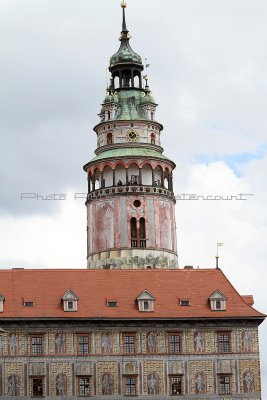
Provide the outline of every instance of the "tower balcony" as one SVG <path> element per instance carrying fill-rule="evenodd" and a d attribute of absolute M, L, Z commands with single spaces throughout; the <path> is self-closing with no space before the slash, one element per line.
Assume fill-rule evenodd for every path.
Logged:
<path fill-rule="evenodd" d="M 155 185 L 137 185 L 131 184 L 133 185 L 127 185 L 113 186 L 105 188 L 100 188 L 90 192 L 87 197 L 87 202 L 107 197 L 107 196 L 120 195 L 135 194 L 154 195 L 158 195 L 167 197 L 175 202 L 175 198 L 174 194 L 171 190 Z"/>

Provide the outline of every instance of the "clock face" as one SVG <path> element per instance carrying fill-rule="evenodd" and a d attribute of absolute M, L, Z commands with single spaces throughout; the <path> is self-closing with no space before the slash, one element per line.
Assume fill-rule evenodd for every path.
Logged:
<path fill-rule="evenodd" d="M 133 130 L 129 130 L 126 135 L 126 137 L 127 141 L 134 142 L 138 142 L 139 140 L 139 135 L 137 131 Z"/>

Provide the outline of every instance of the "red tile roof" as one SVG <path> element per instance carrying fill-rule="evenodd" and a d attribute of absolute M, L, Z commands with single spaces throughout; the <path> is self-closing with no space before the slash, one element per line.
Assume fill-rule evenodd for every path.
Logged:
<path fill-rule="evenodd" d="M 202 318 L 256 318 L 263 320 L 265 316 L 250 306 L 238 293 L 220 269 L 172 270 L 65 270 L 60 269 L 32 270 L 14 269 L 12 270 L 0 270 L 0 293 L 5 297 L 4 312 L 0 314 L 0 320 L 7 318 L 82 318 L 149 319 L 165 319 L 172 318 L 179 319 Z M 138 311 L 136 297 L 146 289 L 155 296 L 154 312 L 147 313 Z M 218 288 L 227 298 L 227 311 L 211 311 L 208 300 L 209 296 Z M 61 299 L 70 287 L 79 297 L 77 312 L 64 312 Z M 182 298 L 190 299 L 190 306 L 186 307 L 180 306 L 178 300 Z M 116 299 L 119 307 L 107 307 L 107 299 Z M 25 298 L 34 302 L 34 307 L 25 307 L 23 303 Z"/>

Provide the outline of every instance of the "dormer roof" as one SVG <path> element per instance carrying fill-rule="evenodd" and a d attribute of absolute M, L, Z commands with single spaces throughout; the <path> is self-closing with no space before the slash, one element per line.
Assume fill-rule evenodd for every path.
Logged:
<path fill-rule="evenodd" d="M 64 301 L 78 301 L 79 299 L 79 298 L 72 289 L 69 288 L 63 296 L 62 299 Z"/>
<path fill-rule="evenodd" d="M 218 289 L 216 290 L 210 295 L 209 300 L 221 300 L 226 301 L 227 299 L 227 297 Z"/>
<path fill-rule="evenodd" d="M 149 291 L 145 289 L 137 298 L 137 300 L 150 300 L 154 301 L 155 299 L 155 297 L 151 294 L 148 292 Z"/>

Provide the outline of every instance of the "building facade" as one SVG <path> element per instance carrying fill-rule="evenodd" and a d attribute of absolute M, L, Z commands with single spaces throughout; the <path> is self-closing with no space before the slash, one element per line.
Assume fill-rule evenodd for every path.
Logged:
<path fill-rule="evenodd" d="M 88 268 L 81 270 L 28 270 L 20 269 L 0 270 L 0 399 L 65 398 L 122 399 L 127 398 L 154 399 L 194 399 L 198 400 L 233 399 L 261 399 L 260 368 L 258 328 L 265 316 L 253 308 L 253 297 L 239 294 L 220 269 L 196 269 L 192 267 L 178 268 L 173 187 L 172 175 L 175 164 L 164 155 L 160 142 L 162 125 L 156 121 L 156 103 L 151 93 L 140 56 L 131 49 L 125 17 L 126 3 L 122 2 L 123 18 L 120 49 L 110 60 L 111 81 L 99 115 L 101 121 L 94 129 L 97 135 L 96 157 L 84 166 L 88 178 L 87 219 Z"/>

